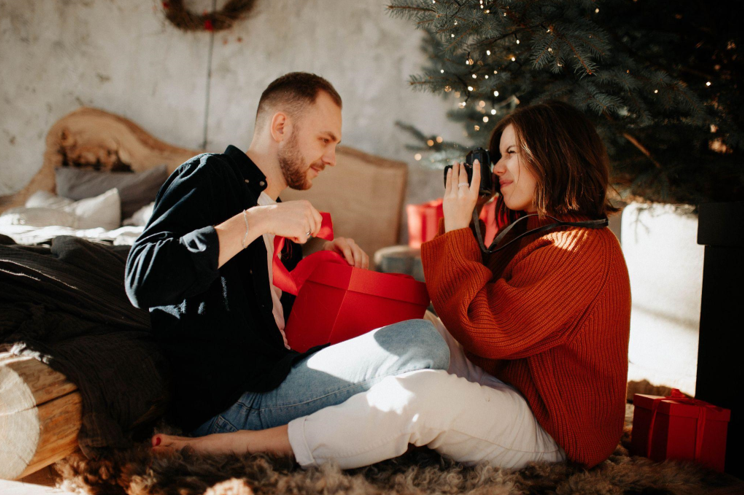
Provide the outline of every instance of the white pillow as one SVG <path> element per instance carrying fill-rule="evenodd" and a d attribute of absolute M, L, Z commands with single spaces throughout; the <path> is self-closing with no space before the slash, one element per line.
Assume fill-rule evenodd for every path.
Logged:
<path fill-rule="evenodd" d="M 80 229 L 103 228 L 108 231 L 120 227 L 121 217 L 121 210 L 119 194 L 115 187 L 98 196 L 75 201 L 59 197 L 44 191 L 37 192 L 28 199 L 25 207 L 13 208 L 0 215 L 0 224 L 13 225 L 51 226 L 56 225 Z"/>
<path fill-rule="evenodd" d="M 147 205 L 143 206 L 132 215 L 133 216 L 122 221 L 122 225 L 145 226 L 152 215 L 154 208 L 154 201 Z"/>

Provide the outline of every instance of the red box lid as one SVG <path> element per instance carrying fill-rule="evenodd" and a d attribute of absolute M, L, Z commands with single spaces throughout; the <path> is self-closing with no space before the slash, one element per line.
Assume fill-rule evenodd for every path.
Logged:
<path fill-rule="evenodd" d="M 424 306 L 428 306 L 430 300 L 425 284 L 416 280 L 409 276 L 400 274 L 383 273 L 356 268 L 345 264 L 330 262 L 323 262 L 316 268 L 308 279 L 310 281 L 355 292 L 402 301 Z"/>
<path fill-rule="evenodd" d="M 665 398 L 659 396 L 640 394 L 635 394 L 633 402 L 635 407 L 640 407 L 646 409 L 652 409 L 655 400 L 662 398 L 658 407 L 657 412 L 671 416 L 688 417 L 699 418 L 701 407 L 707 406 L 706 417 L 707 420 L 723 421 L 728 422 L 730 419 L 730 410 L 715 406 L 703 401 L 697 401 L 697 404 L 687 403 L 683 400 L 672 398 Z"/>

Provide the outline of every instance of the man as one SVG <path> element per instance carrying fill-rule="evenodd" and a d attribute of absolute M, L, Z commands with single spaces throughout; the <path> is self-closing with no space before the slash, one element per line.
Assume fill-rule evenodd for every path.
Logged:
<path fill-rule="evenodd" d="M 126 271 L 126 291 L 134 306 L 150 308 L 152 327 L 170 362 L 174 379 L 174 395 L 169 413 L 176 425 L 196 436 L 240 430 L 259 430 L 280 425 L 363 392 L 386 376 L 426 368 L 447 369 L 449 355 L 448 346 L 430 323 L 413 321 L 387 327 L 334 346 L 297 353 L 289 348 L 283 332 L 293 298 L 272 285 L 273 236 L 287 237 L 288 249 L 281 261 L 290 271 L 301 258 L 300 246 L 321 229 L 321 215 L 308 201 L 278 202 L 279 194 L 287 187 L 306 190 L 326 166 L 335 166 L 335 149 L 341 139 L 341 97 L 327 80 L 309 73 L 289 73 L 272 82 L 260 97 L 252 143 L 246 153 L 230 145 L 223 154 L 200 154 L 181 165 L 168 179 L 159 192 L 151 220 L 130 251 Z M 338 238 L 324 246 L 343 255 L 349 264 L 367 269 L 369 256 L 350 239 Z"/>

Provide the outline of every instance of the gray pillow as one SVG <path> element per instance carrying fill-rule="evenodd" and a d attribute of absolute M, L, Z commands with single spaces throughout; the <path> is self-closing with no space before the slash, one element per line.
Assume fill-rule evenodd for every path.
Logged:
<path fill-rule="evenodd" d="M 142 207 L 154 201 L 160 186 L 164 183 L 168 176 L 166 165 L 161 165 L 140 173 L 120 172 L 103 172 L 72 167 L 59 167 L 55 169 L 56 186 L 58 195 L 66 198 L 77 200 L 97 196 L 112 188 L 118 189 L 121 202 L 121 218 L 129 218 Z"/>

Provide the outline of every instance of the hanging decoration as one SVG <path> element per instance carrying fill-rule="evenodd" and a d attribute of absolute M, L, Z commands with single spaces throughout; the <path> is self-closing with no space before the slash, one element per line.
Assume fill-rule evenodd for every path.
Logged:
<path fill-rule="evenodd" d="M 254 7 L 256 0 L 229 0 L 221 9 L 211 12 L 204 12 L 200 14 L 195 13 L 188 9 L 184 4 L 184 0 L 167 0 L 162 2 L 166 18 L 175 26 L 180 29 L 186 31 L 207 31 L 212 32 L 225 30 L 230 28 L 239 20 L 246 16 Z"/>

